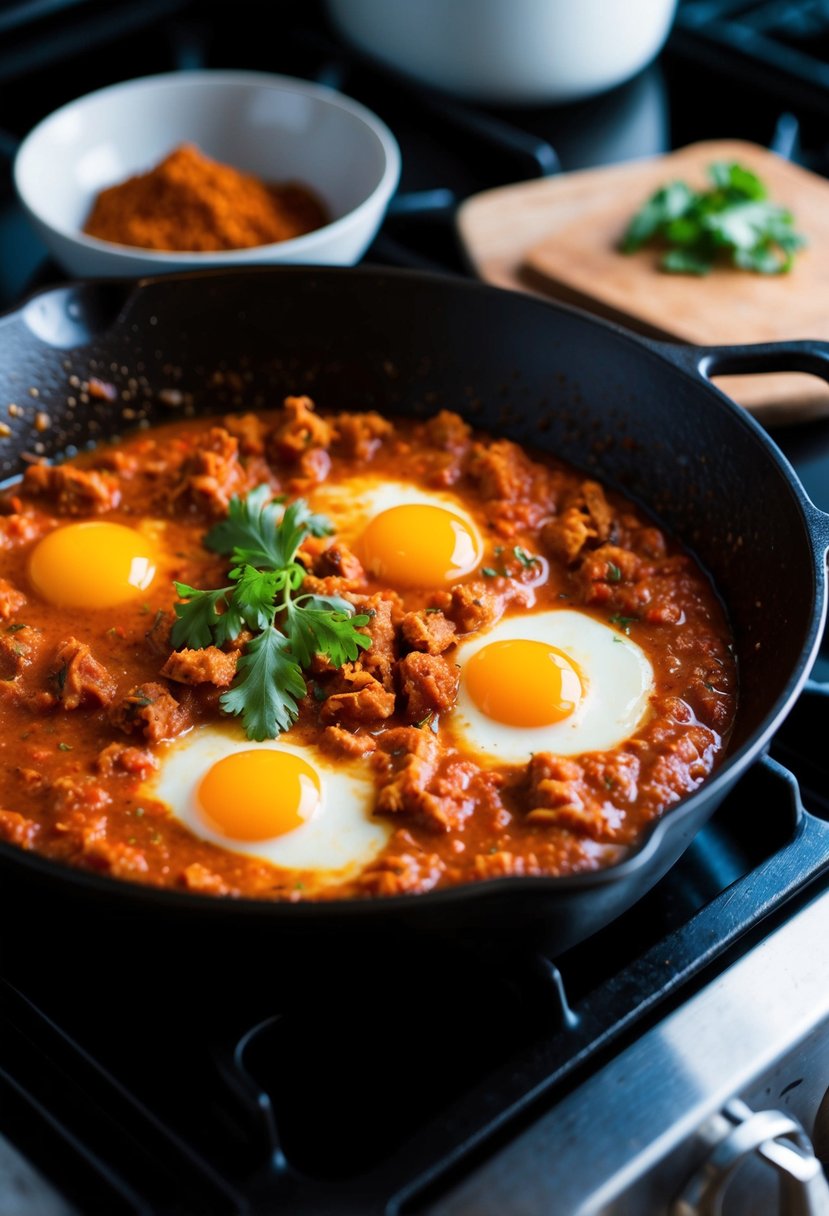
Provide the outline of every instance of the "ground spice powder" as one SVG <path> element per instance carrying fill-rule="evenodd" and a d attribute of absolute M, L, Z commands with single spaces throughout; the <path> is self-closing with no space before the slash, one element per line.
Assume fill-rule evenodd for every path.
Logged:
<path fill-rule="evenodd" d="M 212 251 L 246 248 L 283 241 L 317 229 L 329 221 L 323 204 L 304 186 L 293 183 L 272 185 L 204 156 L 194 145 L 183 145 L 173 150 L 156 168 L 100 192 L 84 228 L 84 233 L 104 240 L 148 249 L 180 251 Z"/>

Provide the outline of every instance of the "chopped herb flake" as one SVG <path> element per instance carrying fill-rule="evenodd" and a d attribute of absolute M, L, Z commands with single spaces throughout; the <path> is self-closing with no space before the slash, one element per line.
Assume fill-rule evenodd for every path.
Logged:
<path fill-rule="evenodd" d="M 58 742 L 58 750 L 65 752 L 72 750 L 72 746 L 64 742 Z"/>
<path fill-rule="evenodd" d="M 621 581 L 622 575 L 621 568 L 612 562 L 608 562 L 607 567 L 607 580 L 613 583 L 617 583 Z"/>
<path fill-rule="evenodd" d="M 609 622 L 618 626 L 623 630 L 626 635 L 630 635 L 630 626 L 640 619 L 636 616 L 628 616 L 618 613 L 613 615 L 609 618 Z"/>
<path fill-rule="evenodd" d="M 540 564 L 540 558 L 536 556 L 528 554 L 527 551 L 520 546 L 513 547 L 513 553 L 516 558 L 524 567 L 528 567 L 534 564 Z"/>
<path fill-rule="evenodd" d="M 492 578 L 496 577 L 498 573 L 496 569 L 487 566 L 482 568 L 482 574 L 488 578 Z"/>

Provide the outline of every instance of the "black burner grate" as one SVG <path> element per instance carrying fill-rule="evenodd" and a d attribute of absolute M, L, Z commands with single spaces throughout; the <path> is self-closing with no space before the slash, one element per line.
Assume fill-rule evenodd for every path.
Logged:
<path fill-rule="evenodd" d="M 673 45 L 686 53 L 707 63 L 716 60 L 733 72 L 735 83 L 741 79 L 760 84 L 793 102 L 814 107 L 824 113 L 829 109 L 829 7 L 823 0 L 694 0 L 683 0 L 679 9 Z"/>

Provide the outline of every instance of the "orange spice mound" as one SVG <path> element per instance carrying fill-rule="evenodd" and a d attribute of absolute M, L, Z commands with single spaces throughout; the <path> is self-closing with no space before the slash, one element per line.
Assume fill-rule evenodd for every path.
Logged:
<path fill-rule="evenodd" d="M 83 231 L 89 235 L 112 242 L 157 250 L 180 251 L 210 251 L 248 248 L 290 239 L 325 225 L 329 218 L 322 203 L 304 186 L 292 183 L 273 185 L 204 156 L 194 145 L 183 145 L 175 149 L 156 167 L 99 193 Z"/>

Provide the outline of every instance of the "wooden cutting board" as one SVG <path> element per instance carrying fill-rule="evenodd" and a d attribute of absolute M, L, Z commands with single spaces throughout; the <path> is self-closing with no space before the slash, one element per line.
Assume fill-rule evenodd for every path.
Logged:
<path fill-rule="evenodd" d="M 829 337 L 829 181 L 780 158 L 762 147 L 739 141 L 710 141 L 693 145 L 666 156 L 504 187 L 469 198 L 458 211 L 458 230 L 473 268 L 485 281 L 573 303 L 652 336 L 701 344 L 715 344 Z M 658 255 L 649 249 L 626 257 L 615 248 L 631 216 L 657 187 L 677 178 L 702 186 L 708 165 L 717 160 L 739 161 L 758 173 L 768 187 L 771 200 L 793 210 L 796 226 L 810 241 L 789 275 L 767 277 L 723 267 L 704 278 L 665 275 L 657 269 Z M 829 415 L 829 387 L 814 377 L 797 374 L 721 377 L 720 386 L 768 425 Z"/>

